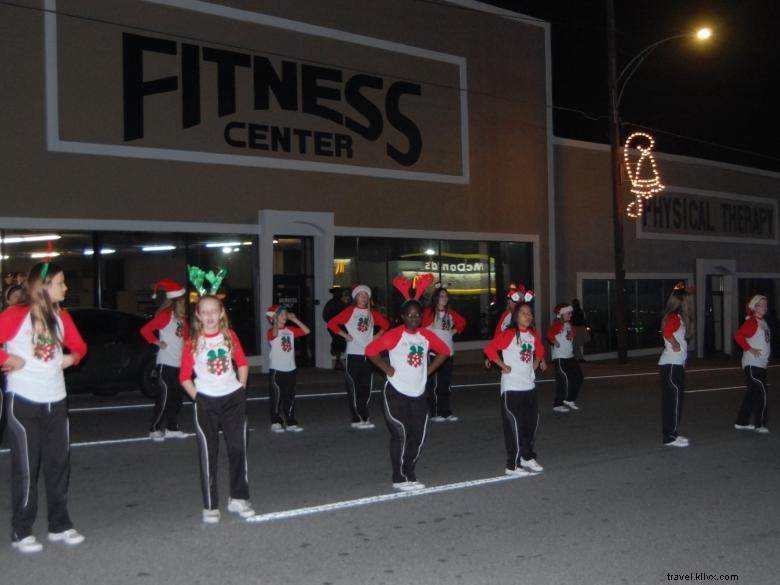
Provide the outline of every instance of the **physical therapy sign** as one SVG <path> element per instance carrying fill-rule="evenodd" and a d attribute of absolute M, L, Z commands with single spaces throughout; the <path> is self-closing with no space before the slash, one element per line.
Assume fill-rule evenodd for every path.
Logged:
<path fill-rule="evenodd" d="M 466 71 L 465 58 L 242 9 L 221 3 L 192 0 L 121 0 L 97 3 L 84 0 L 46 0 L 45 25 L 48 147 L 54 151 L 336 173 L 454 183 L 469 182 Z"/>
<path fill-rule="evenodd" d="M 664 194 L 646 202 L 643 215 L 637 222 L 637 237 L 645 239 L 663 239 L 751 243 L 778 245 L 778 201 L 775 199 L 669 187 Z"/>

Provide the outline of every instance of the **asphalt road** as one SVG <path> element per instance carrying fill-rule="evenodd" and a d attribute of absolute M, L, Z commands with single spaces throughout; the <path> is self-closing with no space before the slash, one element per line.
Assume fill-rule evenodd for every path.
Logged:
<path fill-rule="evenodd" d="M 195 438 L 153 443 L 145 437 L 151 407 L 131 392 L 111 399 L 76 396 L 71 399 L 72 474 L 70 492 L 71 517 L 88 540 L 74 549 L 46 542 L 43 553 L 24 555 L 0 544 L 0 584 L 209 584 L 376 585 L 456 583 L 469 585 L 670 583 L 687 574 L 690 582 L 735 575 L 740 583 L 775 584 L 780 570 L 780 428 L 765 436 L 732 429 L 743 386 L 741 373 L 731 360 L 690 363 L 682 433 L 691 439 L 690 449 L 675 449 L 661 446 L 658 377 L 651 360 L 634 360 L 630 365 L 586 364 L 580 412 L 566 414 L 552 413 L 552 383 L 539 383 L 542 411 L 536 446 L 544 474 L 510 479 L 503 476 L 504 452 L 498 401 L 497 375 L 471 366 L 456 368 L 454 406 L 461 422 L 432 424 L 418 466 L 418 478 L 430 488 L 410 495 L 392 493 L 387 434 L 376 398 L 371 404 L 376 430 L 352 431 L 338 373 L 313 370 L 300 376 L 298 411 L 304 433 L 275 435 L 268 432 L 265 380 L 254 375 L 250 389 L 250 488 L 257 515 L 250 523 L 224 512 L 220 525 L 202 525 Z M 9 454 L 0 450 L 0 483 L 8 484 Z M 0 525 L 11 526 L 8 495 L 0 500 Z M 46 536 L 45 507 L 42 503 L 35 529 L 39 540 Z M 223 507 L 228 494 L 224 448 L 220 464 Z M 191 407 L 184 408 L 181 427 L 191 432 Z M 777 404 L 776 385 L 771 389 L 770 406 Z M 770 382 L 780 375 L 777 367 L 770 369 Z"/>

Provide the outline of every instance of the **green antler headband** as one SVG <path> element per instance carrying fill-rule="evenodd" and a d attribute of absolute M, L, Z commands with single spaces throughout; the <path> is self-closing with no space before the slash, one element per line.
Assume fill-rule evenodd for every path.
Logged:
<path fill-rule="evenodd" d="M 207 294 L 216 294 L 220 286 L 227 274 L 227 270 L 223 268 L 219 268 L 216 274 L 210 270 L 207 272 L 196 266 L 187 265 L 189 279 L 201 297 Z M 210 290 L 207 290 L 205 282 L 209 282 Z"/>

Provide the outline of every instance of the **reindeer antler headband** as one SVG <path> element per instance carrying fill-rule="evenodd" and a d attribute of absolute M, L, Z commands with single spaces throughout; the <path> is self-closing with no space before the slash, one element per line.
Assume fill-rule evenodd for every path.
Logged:
<path fill-rule="evenodd" d="M 416 277 L 414 283 L 415 293 L 412 298 L 409 293 L 412 283 L 406 277 L 398 275 L 392 281 L 395 288 L 401 293 L 405 300 L 402 307 L 409 302 L 416 302 L 420 304 L 420 298 L 428 287 L 434 282 L 434 275 L 431 273 Z"/>
<path fill-rule="evenodd" d="M 208 294 L 216 294 L 222 282 L 227 274 L 227 270 L 221 267 L 216 274 L 210 270 L 207 272 L 196 266 L 187 265 L 188 273 L 190 281 L 201 296 Z M 210 284 L 210 291 L 207 291 L 204 280 Z"/>

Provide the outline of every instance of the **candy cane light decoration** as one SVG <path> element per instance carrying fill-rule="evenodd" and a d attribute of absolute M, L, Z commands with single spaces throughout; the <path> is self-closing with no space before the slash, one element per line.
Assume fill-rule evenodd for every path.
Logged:
<path fill-rule="evenodd" d="M 632 218 L 639 218 L 643 213 L 645 201 L 649 200 L 657 193 L 663 190 L 665 186 L 661 184 L 656 162 L 651 152 L 655 144 L 654 137 L 644 132 L 634 132 L 626 140 L 623 151 L 625 167 L 631 184 L 631 193 L 635 194 L 635 199 L 628 205 L 626 211 L 628 216 Z M 639 158 L 634 164 L 630 160 L 630 152 L 632 148 L 639 151 Z"/>

